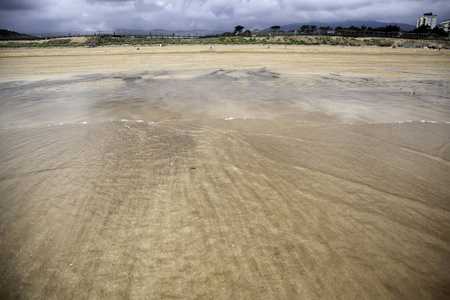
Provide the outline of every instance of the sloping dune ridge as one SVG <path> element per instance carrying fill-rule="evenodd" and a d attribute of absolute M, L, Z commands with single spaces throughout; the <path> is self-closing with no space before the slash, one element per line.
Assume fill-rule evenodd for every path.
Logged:
<path fill-rule="evenodd" d="M 0 282 L 1 299 L 445 299 L 450 295 L 450 57 L 432 52 L 413 54 L 411 49 L 391 49 L 388 55 L 378 48 L 345 51 L 310 47 L 297 51 L 252 53 L 247 49 L 240 54 L 239 46 L 223 46 L 219 54 L 202 47 L 186 47 L 186 51 L 163 48 L 157 53 L 119 53 L 108 55 L 95 49 L 76 50 L 78 55 L 62 55 L 59 48 L 35 55 L 29 48 L 0 53 Z"/>

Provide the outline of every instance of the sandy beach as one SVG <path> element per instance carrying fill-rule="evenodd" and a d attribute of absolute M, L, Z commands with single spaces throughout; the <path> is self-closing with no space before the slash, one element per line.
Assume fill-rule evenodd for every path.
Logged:
<path fill-rule="evenodd" d="M 0 49 L 0 299 L 440 299 L 450 298 L 450 50 L 326 46 L 198 45 L 194 46 L 66 48 Z"/>

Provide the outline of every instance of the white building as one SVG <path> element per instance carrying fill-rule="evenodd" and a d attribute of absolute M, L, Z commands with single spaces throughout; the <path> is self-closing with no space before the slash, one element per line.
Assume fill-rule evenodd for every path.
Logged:
<path fill-rule="evenodd" d="M 440 28 L 444 29 L 446 32 L 450 32 L 449 29 L 450 23 L 450 19 L 448 20 L 446 20 L 440 23 Z"/>
<path fill-rule="evenodd" d="M 437 25 L 437 15 L 433 15 L 430 11 L 430 13 L 426 13 L 421 17 L 417 20 L 417 24 L 416 28 L 418 28 L 423 25 L 427 25 L 431 27 L 431 29 L 435 28 Z"/>

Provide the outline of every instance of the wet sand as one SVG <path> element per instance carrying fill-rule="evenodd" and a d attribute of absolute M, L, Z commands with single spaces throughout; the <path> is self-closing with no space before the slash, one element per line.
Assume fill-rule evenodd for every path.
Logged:
<path fill-rule="evenodd" d="M 30 49 L 0 50 L 0 299 L 122 299 L 202 298 L 211 299 L 394 299 L 441 299 L 450 297 L 450 57 L 444 52 L 408 49 L 299 47 L 294 51 L 280 46 L 255 52 L 241 46 L 199 47 L 180 46 L 144 51 L 133 49 Z"/>

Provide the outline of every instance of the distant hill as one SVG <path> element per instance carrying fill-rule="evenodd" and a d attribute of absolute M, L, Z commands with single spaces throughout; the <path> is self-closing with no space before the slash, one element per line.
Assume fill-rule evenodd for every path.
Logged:
<path fill-rule="evenodd" d="M 219 34 L 223 33 L 223 31 L 201 30 L 169 30 L 161 29 L 143 30 L 139 30 L 119 28 L 113 31 L 114 34 L 119 35 L 130 35 L 143 36 L 154 35 L 152 36 L 158 35 L 162 35 L 166 36 L 174 34 L 179 35 L 203 36 Z"/>
<path fill-rule="evenodd" d="M 283 25 L 280 26 L 280 30 L 285 31 L 293 30 L 297 30 L 303 25 L 316 25 L 318 28 L 322 26 L 329 26 L 334 29 L 339 26 L 346 28 L 353 26 L 360 27 L 363 25 L 374 28 L 382 27 L 386 27 L 388 25 L 396 25 L 400 27 L 400 29 L 408 31 L 414 30 L 415 26 L 409 24 L 399 23 L 386 23 L 374 21 L 359 21 L 357 20 L 355 21 L 330 22 L 329 23 L 323 22 L 315 22 L 295 23 Z M 264 31 L 271 31 L 270 27 L 262 30 Z"/>
<path fill-rule="evenodd" d="M 36 39 L 36 37 L 34 36 L 29 35 L 20 33 L 14 31 L 10 31 L 5 29 L 0 29 L 0 40 L 27 40 Z"/>

